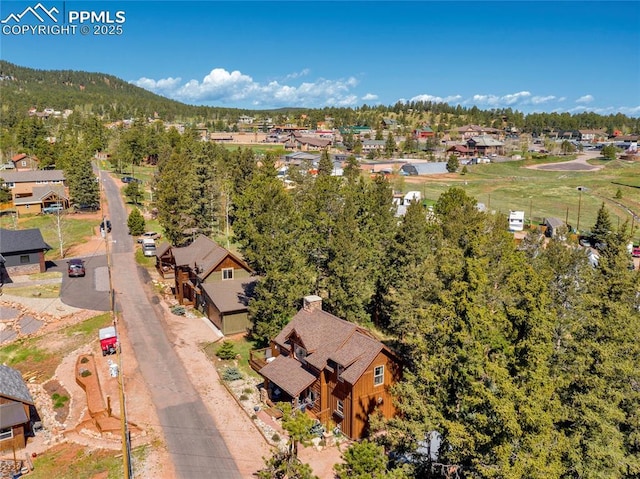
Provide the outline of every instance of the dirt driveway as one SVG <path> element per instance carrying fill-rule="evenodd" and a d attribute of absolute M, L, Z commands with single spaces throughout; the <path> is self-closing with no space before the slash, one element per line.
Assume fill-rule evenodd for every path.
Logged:
<path fill-rule="evenodd" d="M 569 161 L 554 163 L 550 163 L 528 166 L 526 168 L 531 169 L 551 171 L 598 171 L 604 167 L 601 165 L 592 165 L 588 163 L 588 160 L 600 157 L 600 151 L 586 151 L 588 152 L 579 153 L 576 159 Z"/>

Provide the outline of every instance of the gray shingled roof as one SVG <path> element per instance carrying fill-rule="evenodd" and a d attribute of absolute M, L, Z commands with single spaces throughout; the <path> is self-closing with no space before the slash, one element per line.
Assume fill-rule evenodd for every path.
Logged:
<path fill-rule="evenodd" d="M 30 171 L 4 171 L 1 176 L 4 182 L 21 183 L 25 182 L 46 181 L 65 181 L 64 171 L 60 170 L 34 170 Z"/>
<path fill-rule="evenodd" d="M 494 147 L 503 146 L 503 143 L 489 136 L 476 136 L 469 139 L 477 146 Z"/>
<path fill-rule="evenodd" d="M 37 186 L 32 188 L 32 196 L 20 197 L 13 200 L 15 205 L 22 204 L 30 204 L 41 203 L 44 198 L 50 194 L 54 194 L 60 198 L 68 201 L 68 197 L 65 191 L 64 185 L 60 184 L 54 184 L 52 185 Z"/>
<path fill-rule="evenodd" d="M 33 400 L 20 372 L 17 370 L 4 365 L 0 365 L 0 395 L 9 399 L 32 405 L 34 404 Z"/>
<path fill-rule="evenodd" d="M 0 253 L 5 255 L 13 253 L 17 253 L 26 251 L 49 250 L 52 248 L 43 239 L 40 230 L 33 228 L 35 229 L 16 230 L 0 229 Z"/>
<path fill-rule="evenodd" d="M 159 244 L 156 249 L 156 257 L 160 258 L 161 257 L 171 248 L 171 245 L 167 242 L 166 241 Z"/>
<path fill-rule="evenodd" d="M 213 283 L 202 283 L 203 289 L 216 307 L 222 313 L 229 313 L 239 311 L 246 311 L 248 306 L 248 302 L 254 287 L 257 280 L 253 279 L 239 279 L 235 280 L 231 280 L 217 281 Z"/>
<path fill-rule="evenodd" d="M 0 429 L 3 429 L 26 423 L 28 419 L 25 412 L 23 404 L 19 402 L 12 402 L 10 403 L 0 404 Z"/>

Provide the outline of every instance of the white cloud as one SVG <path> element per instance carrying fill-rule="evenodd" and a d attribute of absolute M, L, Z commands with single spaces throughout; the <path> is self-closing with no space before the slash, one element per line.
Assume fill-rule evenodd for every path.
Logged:
<path fill-rule="evenodd" d="M 556 97 L 552 95 L 547 95 L 549 96 L 533 96 L 531 99 L 531 103 L 532 103 L 536 105 L 549 102 L 549 101 L 556 100 Z"/>
<path fill-rule="evenodd" d="M 463 98 L 459 95 L 452 95 L 445 97 L 436 96 L 427 94 L 421 94 L 411 98 L 410 101 L 418 101 L 440 103 L 456 103 Z"/>
<path fill-rule="evenodd" d="M 576 100 L 576 103 L 591 103 L 594 99 L 595 98 L 591 95 L 584 95 Z"/>
<path fill-rule="evenodd" d="M 169 91 L 173 90 L 178 87 L 181 81 L 181 78 L 174 78 L 170 77 L 165 79 L 157 80 L 158 81 L 144 77 L 143 77 L 133 83 L 140 87 L 148 90 Z"/>
<path fill-rule="evenodd" d="M 636 116 L 640 115 L 640 105 L 637 106 L 633 107 L 621 107 L 616 110 L 620 112 L 620 113 L 631 116 Z"/>
<path fill-rule="evenodd" d="M 304 76 L 308 76 L 310 73 L 310 69 L 306 68 L 298 72 L 294 72 L 289 74 L 285 76 L 285 79 L 289 80 L 290 79 L 295 79 Z"/>
<path fill-rule="evenodd" d="M 144 78 L 131 82 L 138 86 L 180 101 L 191 103 L 206 104 L 215 102 L 240 104 L 244 103 L 259 107 L 302 106 L 310 107 L 337 106 L 352 106 L 358 103 L 358 95 L 351 91 L 359 82 L 353 77 L 335 80 L 319 78 L 312 82 L 304 82 L 296 85 L 289 81 L 309 74 L 308 69 L 289 75 L 282 82 L 276 80 L 266 83 L 257 82 L 250 76 L 237 71 L 230 72 L 222 68 L 215 68 L 201 80 L 192 79 L 181 85 L 181 78 L 171 78 L 156 80 Z"/>
<path fill-rule="evenodd" d="M 362 98 L 363 101 L 374 101 L 378 99 L 378 95 L 377 95 L 370 93 L 366 93 Z"/>
<path fill-rule="evenodd" d="M 484 106 L 484 105 L 497 108 L 514 105 L 515 104 L 522 103 L 530 98 L 531 93 L 527 91 L 522 91 L 515 93 L 501 96 L 493 95 L 483 95 L 479 94 L 473 95 L 471 102 L 472 103 L 478 106 Z M 468 101 L 464 103 L 470 103 Z"/>

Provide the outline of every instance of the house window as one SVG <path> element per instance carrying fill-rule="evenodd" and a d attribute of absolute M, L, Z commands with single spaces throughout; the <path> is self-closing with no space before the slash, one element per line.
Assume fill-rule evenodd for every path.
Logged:
<path fill-rule="evenodd" d="M 24 160 L 22 161 L 21 162 L 21 166 L 25 167 L 27 166 L 27 162 Z"/>
<path fill-rule="evenodd" d="M 384 366 L 378 366 L 374 368 L 374 386 L 376 386 L 384 384 Z"/>
<path fill-rule="evenodd" d="M 222 271 L 222 279 L 225 280 L 233 280 L 233 268 L 223 268 Z"/>
<path fill-rule="evenodd" d="M 0 441 L 8 439 L 11 439 L 13 436 L 13 430 L 10 426 L 9 428 L 0 429 Z"/>
<path fill-rule="evenodd" d="M 340 416 L 340 417 L 344 417 L 344 405 L 343 401 L 338 399 L 336 405 L 336 411 L 335 409 L 336 414 Z"/>
<path fill-rule="evenodd" d="M 23 264 L 29 264 L 30 260 L 30 259 L 29 255 L 21 255 L 20 258 L 20 263 Z"/>
<path fill-rule="evenodd" d="M 10 182 L 6 183 L 6 186 L 11 189 L 13 189 L 15 187 L 15 183 L 13 182 Z"/>
<path fill-rule="evenodd" d="M 306 362 L 306 357 L 307 353 L 306 349 L 301 346 L 297 345 L 295 345 L 294 350 L 296 359 L 297 359 L 302 362 Z"/>

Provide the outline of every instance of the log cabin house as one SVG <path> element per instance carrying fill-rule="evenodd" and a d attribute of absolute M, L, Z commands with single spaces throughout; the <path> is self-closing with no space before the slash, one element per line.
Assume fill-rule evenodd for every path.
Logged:
<path fill-rule="evenodd" d="M 396 413 L 390 389 L 401 377 L 401 368 L 398 360 L 392 351 L 365 329 L 322 310 L 322 299 L 314 295 L 304 297 L 303 307 L 271 342 L 270 348 L 252 351 L 250 357 L 250 366 L 264 378 L 264 385 L 271 402 L 290 402 L 318 420 L 328 429 L 337 429 L 351 439 L 361 439 L 369 434 L 368 416 L 377 411 L 388 419 Z"/>

